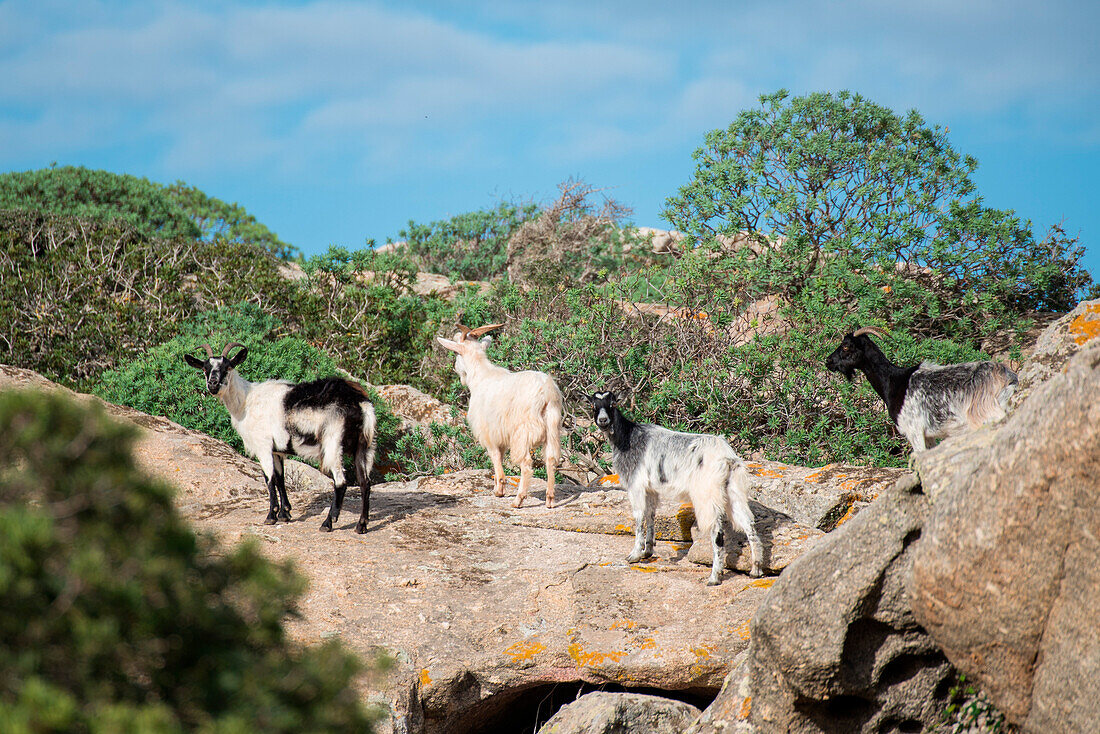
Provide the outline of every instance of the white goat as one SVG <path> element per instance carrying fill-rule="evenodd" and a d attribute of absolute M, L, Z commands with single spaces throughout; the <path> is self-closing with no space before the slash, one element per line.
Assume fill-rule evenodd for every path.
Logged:
<path fill-rule="evenodd" d="M 513 505 L 520 508 L 527 494 L 533 474 L 532 449 L 543 444 L 547 478 L 546 507 L 554 507 L 555 469 L 561 458 L 561 431 L 563 416 L 563 400 L 560 390 L 550 376 L 536 371 L 512 372 L 491 362 L 485 352 L 491 337 L 477 338 L 504 324 L 495 324 L 472 329 L 461 325 L 453 340 L 438 338 L 440 345 L 456 354 L 455 370 L 471 393 L 467 419 L 471 432 L 489 454 L 494 468 L 494 487 L 496 496 L 504 496 L 503 450 L 508 447 L 512 464 L 518 463 L 521 469 L 518 491 Z"/>
<path fill-rule="evenodd" d="M 240 376 L 235 368 L 247 357 L 247 348 L 236 342 L 227 345 L 217 358 L 208 344 L 202 344 L 208 355 L 205 361 L 185 354 L 187 364 L 204 372 L 208 390 L 224 404 L 246 448 L 260 462 L 269 492 L 269 513 L 264 524 L 275 524 L 277 520 L 289 521 L 291 508 L 285 489 L 284 460 L 287 453 L 318 461 L 322 471 L 333 479 L 334 497 L 327 518 L 319 529 L 330 533 L 341 511 L 346 489 L 343 455 L 353 455 L 357 482 L 362 490 L 362 510 L 355 532 L 366 532 L 371 487 L 369 476 L 374 460 L 375 411 L 364 389 L 354 382 L 336 377 L 296 384 L 280 380 L 252 383 Z M 227 356 L 232 347 L 241 347 L 233 357 Z"/>
<path fill-rule="evenodd" d="M 638 424 L 625 417 L 616 406 L 617 398 L 613 392 L 598 392 L 589 396 L 596 425 L 607 434 L 613 449 L 612 465 L 628 494 L 634 517 L 636 539 L 633 549 L 626 559 L 630 563 L 653 556 L 655 540 L 655 515 L 660 498 L 692 502 L 701 537 L 710 537 L 712 549 L 712 570 L 707 585 L 719 585 L 723 558 L 720 540 L 723 517 L 728 518 L 747 537 L 751 552 L 751 576 L 757 577 L 763 574 L 763 548 L 755 528 L 753 515 L 747 497 L 749 478 L 742 460 L 724 439 L 711 435 L 676 432 L 653 424 Z"/>

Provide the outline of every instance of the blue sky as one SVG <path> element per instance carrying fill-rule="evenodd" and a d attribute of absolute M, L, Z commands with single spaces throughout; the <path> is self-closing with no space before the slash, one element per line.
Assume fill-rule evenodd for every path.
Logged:
<path fill-rule="evenodd" d="M 918 109 L 929 122 L 949 126 L 953 146 L 981 161 L 976 180 L 989 206 L 1016 209 L 1041 231 L 1060 221 L 1088 247 L 1087 266 L 1100 277 L 1100 211 L 1093 200 L 1100 189 L 1100 3 L 934 0 L 839 2 L 508 1 L 432 2 L 71 2 L 0 0 L 0 171 L 38 168 L 56 162 L 130 173 L 166 183 L 182 179 L 219 198 L 239 202 L 281 236 L 309 253 L 395 236 L 408 220 L 429 221 L 492 205 L 501 198 L 548 201 L 565 178 L 582 178 L 633 209 L 636 224 L 661 227 L 662 202 L 691 178 L 692 155 L 708 130 L 724 126 L 760 96 L 782 87 L 797 93 L 848 88 L 896 110 Z"/>

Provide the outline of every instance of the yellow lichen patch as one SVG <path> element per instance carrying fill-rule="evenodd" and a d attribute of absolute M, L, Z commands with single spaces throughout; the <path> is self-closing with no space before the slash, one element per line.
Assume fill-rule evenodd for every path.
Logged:
<path fill-rule="evenodd" d="M 616 485 L 620 484 L 620 479 L 619 475 L 615 474 L 610 474 L 612 475 L 607 475 L 597 480 L 597 483 L 601 485 Z"/>
<path fill-rule="evenodd" d="M 505 475 L 504 480 L 509 484 L 513 486 L 518 486 L 520 478 L 516 476 Z"/>
<path fill-rule="evenodd" d="M 653 565 L 646 566 L 644 565 L 633 564 L 629 567 L 637 571 L 646 572 L 656 572 L 660 570 L 657 566 Z"/>
<path fill-rule="evenodd" d="M 746 620 L 736 629 L 736 633 L 740 639 L 744 640 L 748 640 L 751 636 L 750 627 L 750 620 Z"/>
<path fill-rule="evenodd" d="M 847 521 L 854 516 L 855 512 L 855 507 L 854 503 L 850 503 L 846 511 L 836 522 L 834 528 L 838 527 Z"/>
<path fill-rule="evenodd" d="M 738 713 L 738 718 L 743 721 L 749 720 L 751 713 L 751 696 L 746 696 L 743 700 Z"/>
<path fill-rule="evenodd" d="M 712 651 L 710 647 L 704 646 L 694 647 L 689 649 L 697 656 L 697 658 L 703 659 L 711 657 Z"/>
<path fill-rule="evenodd" d="M 654 638 L 650 637 L 647 637 L 642 639 L 639 645 L 639 649 L 652 649 L 656 648 L 656 643 Z"/>
<path fill-rule="evenodd" d="M 750 467 L 750 473 L 758 477 L 773 478 L 781 478 L 785 475 L 783 472 L 776 470 L 763 468 L 762 465 L 756 464 L 758 465 L 745 465 Z"/>
<path fill-rule="evenodd" d="M 596 667 L 603 664 L 606 661 L 617 662 L 628 653 L 624 651 L 596 652 L 587 652 L 578 642 L 574 642 L 569 645 L 568 650 L 570 657 L 574 660 L 578 667 Z"/>
<path fill-rule="evenodd" d="M 513 663 L 519 663 L 533 659 L 536 655 L 546 650 L 546 646 L 536 640 L 526 640 L 517 643 L 505 649 L 505 653 L 511 656 Z"/>
<path fill-rule="evenodd" d="M 619 534 L 631 534 L 633 531 L 631 526 L 624 524 L 620 523 L 615 526 L 614 531 Z"/>
<path fill-rule="evenodd" d="M 1069 331 L 1073 335 L 1076 345 L 1082 345 L 1100 335 L 1100 304 L 1092 304 L 1086 308 L 1085 312 L 1074 319 L 1069 326 Z"/>
<path fill-rule="evenodd" d="M 840 488 L 845 491 L 851 492 L 855 490 L 859 485 L 861 480 L 857 479 L 851 479 L 845 481 L 841 483 Z"/>
<path fill-rule="evenodd" d="M 756 579 L 748 583 L 744 588 L 748 588 L 752 587 L 759 588 L 769 588 L 774 585 L 777 579 L 775 578 L 762 578 L 760 579 Z"/>
<path fill-rule="evenodd" d="M 637 626 L 637 623 L 632 620 L 620 620 L 613 623 L 610 627 L 611 630 L 619 629 L 632 630 Z"/>
<path fill-rule="evenodd" d="M 427 669 L 422 669 L 420 672 L 419 679 L 421 688 L 426 688 L 432 684 L 432 680 Z"/>

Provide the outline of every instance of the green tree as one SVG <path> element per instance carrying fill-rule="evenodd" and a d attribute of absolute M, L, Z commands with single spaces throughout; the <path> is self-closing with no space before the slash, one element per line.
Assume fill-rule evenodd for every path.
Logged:
<path fill-rule="evenodd" d="M 6 612 L 0 616 L 0 729 L 6 732 L 229 732 L 369 731 L 372 721 L 352 683 L 364 666 L 335 642 L 304 650 L 288 640 L 283 621 L 293 615 L 305 582 L 288 563 L 275 564 L 262 558 L 254 542 L 223 550 L 210 537 L 196 536 L 172 505 L 170 488 L 140 473 L 130 455 L 136 430 L 110 420 L 97 405 L 80 405 L 55 393 L 11 391 L 0 394 L 0 593 Z"/>
<path fill-rule="evenodd" d="M 970 338 L 995 330 L 1032 309 L 1063 310 L 1072 306 L 1092 279 L 1078 264 L 1084 250 L 1057 226 L 1040 242 L 1014 212 L 985 208 L 971 178 L 978 161 L 953 150 L 944 128 L 928 126 L 916 110 L 901 116 L 854 93 L 819 93 L 792 98 L 785 90 L 761 97 L 761 108 L 744 111 L 727 129 L 712 131 L 696 154 L 695 177 L 666 202 L 665 217 L 701 244 L 748 238 L 752 244 L 736 251 L 733 265 L 749 275 L 757 295 L 779 294 L 797 309 L 810 302 L 839 316 L 859 304 L 865 315 L 931 334 Z"/>
<path fill-rule="evenodd" d="M 81 167 L 64 166 L 31 171 L 0 174 L 0 209 L 18 209 L 71 216 L 98 222 L 121 220 L 143 235 L 167 238 L 183 237 L 194 238 L 200 236 L 200 228 L 184 209 L 158 184 L 144 178 Z"/>

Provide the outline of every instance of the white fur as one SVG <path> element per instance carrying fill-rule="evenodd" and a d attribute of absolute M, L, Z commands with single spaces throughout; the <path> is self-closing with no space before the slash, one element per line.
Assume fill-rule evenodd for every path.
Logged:
<path fill-rule="evenodd" d="M 467 421 L 473 435 L 488 453 L 494 468 L 494 487 L 497 497 L 504 494 L 503 449 L 509 449 L 511 462 L 521 467 L 520 481 L 514 507 L 520 507 L 526 497 L 533 474 L 532 449 L 543 444 L 547 476 L 546 507 L 553 507 L 555 481 L 554 474 L 561 457 L 561 430 L 563 415 L 563 400 L 560 390 L 549 375 L 535 371 L 512 372 L 491 362 L 486 353 L 489 337 L 479 341 L 457 333 L 453 340 L 438 338 L 439 344 L 456 353 L 455 370 L 471 393 Z"/>

